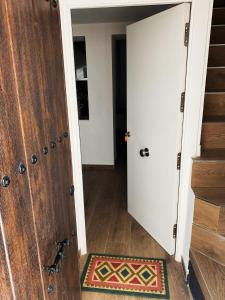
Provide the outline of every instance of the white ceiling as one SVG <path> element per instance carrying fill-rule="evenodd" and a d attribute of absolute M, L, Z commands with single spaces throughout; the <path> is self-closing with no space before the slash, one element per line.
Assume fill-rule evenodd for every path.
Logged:
<path fill-rule="evenodd" d="M 100 8 L 84 9 L 80 9 L 72 10 L 72 23 L 75 24 L 103 23 L 122 22 L 138 21 L 145 18 L 160 12 L 175 5 L 152 5 L 150 6 L 119 7 L 107 8 Z"/>

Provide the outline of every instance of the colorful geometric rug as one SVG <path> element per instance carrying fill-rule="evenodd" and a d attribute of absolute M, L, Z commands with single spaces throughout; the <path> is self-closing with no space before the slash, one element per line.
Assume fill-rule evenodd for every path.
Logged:
<path fill-rule="evenodd" d="M 127 295 L 150 298 L 152 297 L 157 298 L 169 299 L 169 293 L 166 263 L 163 259 L 142 258 L 138 257 L 119 256 L 95 254 L 89 254 L 81 279 L 81 284 L 82 290 L 88 291 Z"/>

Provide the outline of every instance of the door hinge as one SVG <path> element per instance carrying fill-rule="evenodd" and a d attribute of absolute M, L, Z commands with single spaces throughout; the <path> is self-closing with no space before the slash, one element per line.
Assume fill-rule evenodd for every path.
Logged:
<path fill-rule="evenodd" d="M 180 151 L 177 155 L 177 170 L 180 170 L 181 166 L 181 153 Z"/>
<path fill-rule="evenodd" d="M 177 235 L 177 224 L 174 224 L 173 229 L 173 238 L 176 239 Z"/>
<path fill-rule="evenodd" d="M 188 47 L 189 41 L 190 26 L 190 23 L 186 23 L 185 26 L 185 31 L 184 44 L 187 48 Z"/>
<path fill-rule="evenodd" d="M 182 92 L 181 96 L 180 111 L 180 112 L 184 112 L 185 104 L 185 92 Z"/>

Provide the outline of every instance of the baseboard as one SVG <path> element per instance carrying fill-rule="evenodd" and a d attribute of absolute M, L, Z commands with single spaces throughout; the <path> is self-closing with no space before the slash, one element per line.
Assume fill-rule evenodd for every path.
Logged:
<path fill-rule="evenodd" d="M 92 165 L 82 164 L 82 168 L 85 170 L 112 170 L 116 167 L 113 165 Z"/>

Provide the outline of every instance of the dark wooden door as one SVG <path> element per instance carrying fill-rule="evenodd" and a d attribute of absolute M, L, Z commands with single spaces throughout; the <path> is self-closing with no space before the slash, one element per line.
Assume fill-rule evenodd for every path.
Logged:
<path fill-rule="evenodd" d="M 1 99 L 3 103 L 0 115 L 4 114 L 5 125 L 0 128 L 2 142 L 1 165 L 2 179 L 5 174 L 11 179 L 10 185 L 2 189 L 1 198 L 2 230 L 6 231 L 4 246 L 5 252 L 8 257 L 7 270 L 9 274 L 7 283 L 11 285 L 12 293 L 19 298 L 24 299 L 80 299 L 78 261 L 74 199 L 71 187 L 73 183 L 68 122 L 65 89 L 60 24 L 59 8 L 56 1 L 2 0 L 0 5 L 1 15 L 1 44 L 5 47 L 0 49 L 1 67 Z M 52 265 L 60 247 L 55 244 L 68 239 L 69 245 L 64 246 L 66 258 L 60 259 L 59 272 L 50 275 L 45 267 Z M 21 163 L 27 168 L 24 174 L 18 173 L 18 167 Z M 21 247 L 21 257 L 17 258 L 16 245 Z M 16 200 L 9 203 L 10 196 Z M 13 218 L 8 226 L 7 220 Z M 11 204 L 12 210 L 7 209 Z M 16 225 L 21 223 L 21 228 Z"/>

